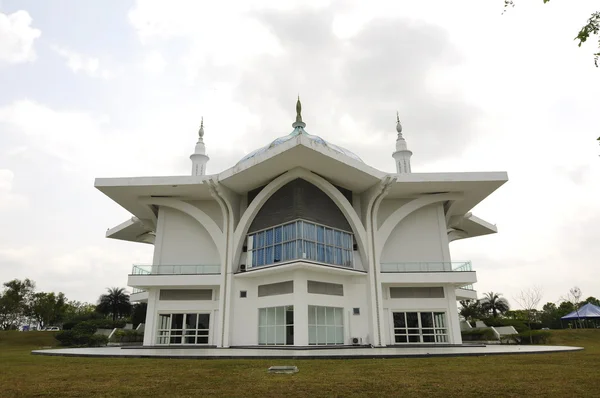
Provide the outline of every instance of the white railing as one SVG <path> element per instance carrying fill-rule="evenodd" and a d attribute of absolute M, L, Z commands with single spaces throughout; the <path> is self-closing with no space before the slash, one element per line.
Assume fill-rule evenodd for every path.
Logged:
<path fill-rule="evenodd" d="M 133 265 L 132 271 L 132 275 L 205 275 L 209 275 L 220 274 L 220 265 Z"/>
<path fill-rule="evenodd" d="M 468 272 L 472 271 L 471 262 L 404 262 L 400 263 L 381 263 L 381 273 L 393 273 L 416 272 Z"/>

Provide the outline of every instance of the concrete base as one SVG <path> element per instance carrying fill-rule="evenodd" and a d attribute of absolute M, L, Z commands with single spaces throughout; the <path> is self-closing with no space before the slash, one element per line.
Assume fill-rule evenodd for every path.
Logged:
<path fill-rule="evenodd" d="M 378 358 L 429 357 L 506 355 L 517 354 L 535 354 L 576 351 L 583 350 L 583 347 L 556 346 L 489 345 L 491 346 L 417 347 L 390 347 L 358 349 L 354 348 L 300 350 L 290 349 L 234 348 L 148 348 L 124 349 L 117 347 L 83 348 L 74 348 L 39 350 L 32 351 L 33 355 L 89 357 L 116 357 L 149 358 L 210 359 L 263 359 L 267 358 L 296 359 L 321 359 Z"/>

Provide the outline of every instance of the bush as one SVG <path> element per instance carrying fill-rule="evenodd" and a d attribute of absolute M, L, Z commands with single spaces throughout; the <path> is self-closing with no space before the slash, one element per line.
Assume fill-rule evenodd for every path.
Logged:
<path fill-rule="evenodd" d="M 87 346 L 92 347 L 97 347 L 106 346 L 108 343 L 108 337 L 104 335 L 94 335 L 90 336 L 88 341 Z"/>
<path fill-rule="evenodd" d="M 478 329 L 475 329 L 461 332 L 462 337 L 463 341 L 482 341 L 497 340 L 497 337 L 493 330 L 486 328 L 487 329 L 482 328 Z"/>
<path fill-rule="evenodd" d="M 74 326 L 72 330 L 77 334 L 84 335 L 92 335 L 96 332 L 98 328 L 93 321 L 85 321 L 81 322 Z"/>
<path fill-rule="evenodd" d="M 113 335 L 113 340 L 122 343 L 139 342 L 143 342 L 143 338 L 144 334 L 143 332 L 139 332 L 135 330 L 123 330 L 121 329 L 116 331 Z"/>
<path fill-rule="evenodd" d="M 502 326 L 513 326 L 518 333 L 522 333 L 529 330 L 529 328 L 525 322 L 521 320 L 510 319 L 502 318 L 495 318 L 492 317 L 483 319 L 486 325 L 493 327 Z"/>
<path fill-rule="evenodd" d="M 529 344 L 549 344 L 551 337 L 551 332 L 547 331 L 539 330 L 531 330 L 533 331 L 528 331 L 521 333 L 512 336 L 514 340 L 520 344 L 528 345 Z"/>
<path fill-rule="evenodd" d="M 55 338 L 59 341 L 62 346 L 80 346 L 94 347 L 103 346 L 108 343 L 108 337 L 101 335 L 95 335 L 97 328 L 93 322 L 89 321 L 78 322 L 72 329 L 62 331 L 56 334 Z"/>

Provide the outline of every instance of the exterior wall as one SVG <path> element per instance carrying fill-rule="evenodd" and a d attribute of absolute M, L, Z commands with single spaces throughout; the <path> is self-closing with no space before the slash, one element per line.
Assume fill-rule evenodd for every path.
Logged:
<path fill-rule="evenodd" d="M 294 346 L 308 346 L 308 306 L 312 305 L 344 308 L 344 344 L 350 344 L 350 337 L 363 337 L 363 343 L 370 341 L 369 330 L 367 298 L 368 290 L 366 275 L 356 276 L 336 276 L 313 271 L 299 270 L 261 277 L 250 278 L 244 277 L 235 277 L 232 290 L 231 346 L 258 345 L 258 308 L 294 305 Z M 307 289 L 307 280 L 344 284 L 344 296 L 334 296 L 318 294 L 308 294 Z M 264 297 L 257 297 L 258 285 L 289 281 L 294 280 L 294 290 L 293 294 L 287 294 Z M 360 315 L 351 315 L 354 307 L 360 308 Z M 247 298 L 240 298 L 240 291 L 247 291 Z"/>
<path fill-rule="evenodd" d="M 218 251 L 207 230 L 199 223 L 188 215 L 177 210 L 165 207 L 160 207 L 159 212 L 153 264 L 158 265 L 215 265 L 221 263 Z"/>
<path fill-rule="evenodd" d="M 405 262 L 450 262 L 450 255 L 442 204 L 438 203 L 424 207 L 410 214 L 395 227 L 384 246 L 380 261 L 384 263 Z M 388 211 L 392 208 L 388 203 Z"/>
<path fill-rule="evenodd" d="M 390 298 L 389 291 L 390 285 L 383 285 L 383 312 L 382 333 L 385 345 L 394 345 L 393 322 L 393 312 L 437 311 L 446 313 L 446 319 L 450 344 L 461 344 L 462 342 L 454 286 L 448 285 L 444 285 L 444 298 L 426 298 L 394 299 Z M 405 285 L 396 284 L 392 286 L 411 286 Z"/>
<path fill-rule="evenodd" d="M 201 201 L 190 201 L 188 202 L 203 211 L 221 228 L 223 224 L 223 214 L 219 205 L 216 201 L 203 200 Z"/>
<path fill-rule="evenodd" d="M 233 275 L 225 293 L 230 309 L 226 315 L 225 324 L 230 346 L 258 345 L 258 308 L 294 305 L 294 346 L 308 346 L 308 305 L 344 308 L 344 344 L 350 344 L 352 336 L 362 338 L 363 344 L 373 344 L 375 329 L 371 305 L 375 292 L 370 288 L 367 275 L 353 276 L 339 275 L 303 269 L 297 269 L 276 273 L 267 273 L 257 277 L 246 275 Z M 450 262 L 450 257 L 442 203 L 424 207 L 411 213 L 394 228 L 383 248 L 380 262 Z M 162 206 L 159 211 L 155 249 L 154 264 L 176 265 L 221 264 L 220 254 L 207 230 L 197 220 L 180 211 Z M 383 293 L 383 315 L 380 321 L 383 344 L 393 344 L 392 312 L 429 310 L 446 312 L 450 343 L 461 344 L 454 286 L 444 279 L 445 298 L 433 299 L 389 299 L 389 285 L 378 281 Z M 211 312 L 209 344 L 221 346 L 219 311 L 219 288 L 213 280 L 214 295 L 212 301 L 159 301 L 159 287 L 149 288 L 147 324 L 144 345 L 155 345 L 158 313 L 168 313 Z M 307 280 L 344 284 L 344 296 L 335 296 L 307 293 Z M 258 298 L 258 285 L 281 282 L 294 280 L 294 293 Z M 213 201 L 195 201 L 189 203 L 203 210 L 219 226 L 223 226 L 223 216 L 217 203 Z M 398 208 L 407 203 L 412 199 L 384 200 L 381 204 L 378 215 L 379 226 Z M 361 256 L 355 251 L 355 268 L 370 271 L 367 266 L 362 264 Z M 241 258 L 232 260 L 233 264 L 245 263 L 246 253 L 241 253 Z M 352 315 L 352 308 L 360 308 L 360 315 Z M 198 285 L 187 286 L 179 284 L 180 288 L 202 288 Z M 176 275 L 171 280 L 186 278 L 186 275 Z M 247 298 L 239 297 L 242 290 L 247 292 Z M 247 203 L 241 201 L 240 208 L 246 210 Z M 361 207 L 353 199 L 353 207 Z M 405 282 L 397 286 L 411 286 Z M 170 283 L 166 288 L 175 288 Z"/>
<path fill-rule="evenodd" d="M 377 225 L 379 229 L 385 220 L 397 209 L 406 203 L 410 202 L 410 199 L 383 199 L 379 207 Z"/>

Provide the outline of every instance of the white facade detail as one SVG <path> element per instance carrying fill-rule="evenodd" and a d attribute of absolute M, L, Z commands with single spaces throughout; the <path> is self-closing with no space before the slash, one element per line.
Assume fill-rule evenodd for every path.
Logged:
<path fill-rule="evenodd" d="M 144 346 L 201 346 L 230 347 L 284 345 L 315 347 L 323 345 L 380 346 L 421 344 L 432 345 L 462 344 L 456 300 L 477 297 L 472 285 L 478 280 L 469 261 L 452 262 L 449 242 L 497 232 L 497 227 L 471 214 L 471 209 L 508 180 L 506 172 L 456 173 L 412 173 L 409 152 L 398 120 L 395 159 L 397 173 L 384 173 L 365 164 L 356 154 L 306 132 L 299 101 L 292 133 L 246 156 L 232 168 L 207 176 L 203 121 L 192 160 L 192 176 L 117 178 L 97 178 L 94 186 L 131 213 L 133 218 L 107 231 L 106 237 L 155 245 L 152 264 L 134 265 L 127 282 L 135 290 L 132 299 L 148 302 Z"/>

